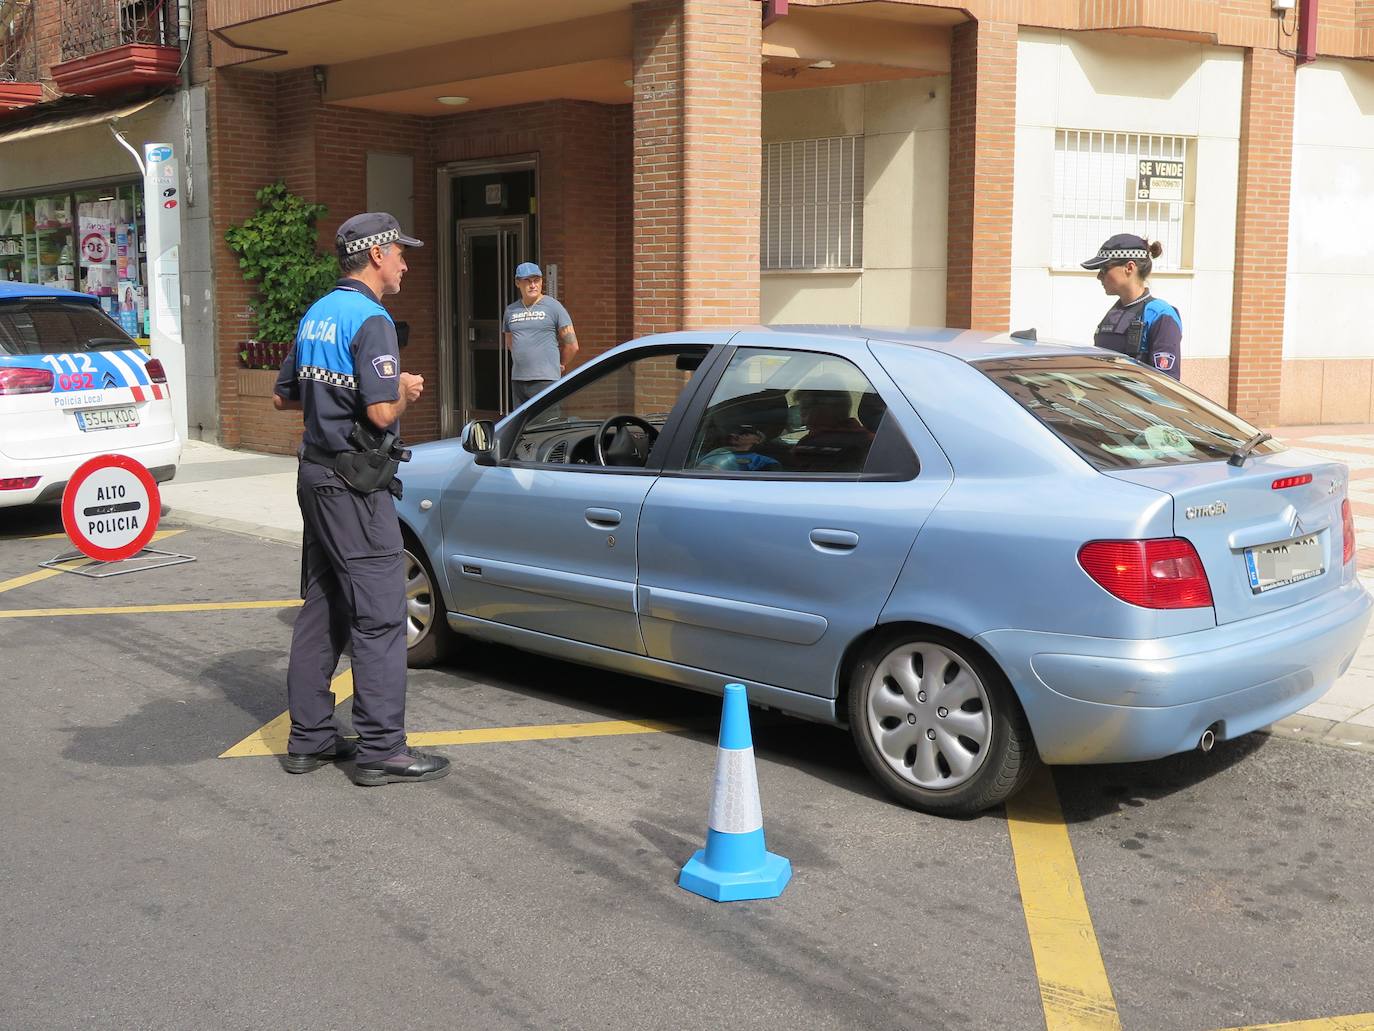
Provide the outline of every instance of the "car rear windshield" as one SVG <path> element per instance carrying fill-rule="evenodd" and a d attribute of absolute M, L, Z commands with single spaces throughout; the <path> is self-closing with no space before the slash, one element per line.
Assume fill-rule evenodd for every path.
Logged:
<path fill-rule="evenodd" d="M 1109 470 L 1175 465 L 1226 459 L 1258 432 L 1254 427 L 1197 393 L 1170 378 L 1124 358 L 1100 358 L 1081 356 L 999 359 L 980 362 L 977 366 L 1008 394 L 1096 469 Z M 1267 441 L 1253 448 L 1251 454 L 1270 453 L 1284 449 L 1277 442 Z"/>
<path fill-rule="evenodd" d="M 0 354 L 21 355 L 71 353 L 84 351 L 134 348 L 138 345 L 95 304 L 62 297 L 35 297 L 0 301 Z"/>

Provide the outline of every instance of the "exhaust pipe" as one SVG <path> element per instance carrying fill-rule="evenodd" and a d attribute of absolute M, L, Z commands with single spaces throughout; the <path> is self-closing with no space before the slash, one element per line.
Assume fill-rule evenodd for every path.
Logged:
<path fill-rule="evenodd" d="M 1216 736 L 1215 729 L 1218 725 L 1214 724 L 1203 731 L 1198 743 L 1198 749 L 1204 754 L 1210 753 L 1214 746 L 1216 741 Z"/>

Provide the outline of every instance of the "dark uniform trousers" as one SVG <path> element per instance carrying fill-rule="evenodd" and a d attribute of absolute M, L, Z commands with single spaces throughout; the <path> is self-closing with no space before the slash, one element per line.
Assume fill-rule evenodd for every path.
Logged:
<path fill-rule="evenodd" d="M 298 497 L 304 524 L 302 571 L 303 604 L 294 626 L 287 681 L 291 726 L 289 750 L 303 754 L 328 748 L 337 734 L 330 683 L 345 645 L 352 644 L 353 726 L 359 736 L 358 762 L 383 760 L 403 750 L 407 659 L 402 538 L 392 495 L 385 489 L 363 495 L 347 487 L 331 468 L 301 459 L 298 476 Z"/>

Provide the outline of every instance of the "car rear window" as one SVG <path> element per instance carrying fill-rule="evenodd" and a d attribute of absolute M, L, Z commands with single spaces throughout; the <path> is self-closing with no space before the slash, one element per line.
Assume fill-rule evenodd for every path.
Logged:
<path fill-rule="evenodd" d="M 78 300 L 59 297 L 35 297 L 0 301 L 0 353 L 14 355 L 52 354 L 114 349 L 132 349 L 138 345 L 96 305 Z"/>
<path fill-rule="evenodd" d="M 1101 471 L 1224 460 L 1258 432 L 1252 425 L 1170 378 L 1124 358 L 1058 357 L 990 360 L 978 363 L 978 368 L 1078 454 Z M 1276 441 L 1267 441 L 1253 449 L 1254 455 L 1284 450 Z"/>

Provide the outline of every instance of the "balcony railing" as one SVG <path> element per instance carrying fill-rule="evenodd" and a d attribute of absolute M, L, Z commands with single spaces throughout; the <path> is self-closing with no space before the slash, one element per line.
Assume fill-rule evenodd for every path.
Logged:
<path fill-rule="evenodd" d="M 0 0 L 0 82 L 15 83 L 38 83 L 38 49 L 31 0 Z"/>
<path fill-rule="evenodd" d="M 178 44 L 177 0 L 62 0 L 61 45 L 62 61 L 69 61 L 132 44 L 176 48 Z"/>

